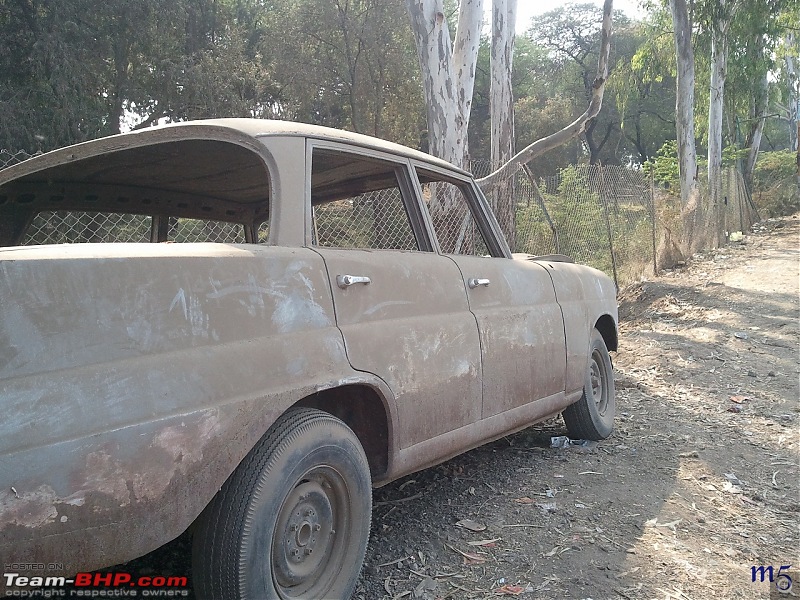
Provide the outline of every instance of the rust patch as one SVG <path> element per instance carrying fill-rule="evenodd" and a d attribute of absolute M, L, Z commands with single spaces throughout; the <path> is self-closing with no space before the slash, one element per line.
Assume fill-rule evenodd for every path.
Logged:
<path fill-rule="evenodd" d="M 55 504 L 57 497 L 54 490 L 45 484 L 34 490 L 19 493 L 9 490 L 0 491 L 0 522 L 30 528 L 36 528 L 54 522 L 58 514 Z"/>

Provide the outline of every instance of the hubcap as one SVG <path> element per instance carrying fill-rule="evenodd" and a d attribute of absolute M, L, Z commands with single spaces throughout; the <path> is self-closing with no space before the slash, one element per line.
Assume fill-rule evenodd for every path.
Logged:
<path fill-rule="evenodd" d="M 277 589 L 282 598 L 295 598 L 318 597 L 326 591 L 330 581 L 336 574 L 344 536 L 337 534 L 337 529 L 344 532 L 349 513 L 345 500 L 347 496 L 344 482 L 336 472 L 328 468 L 317 468 L 309 473 L 297 484 L 284 501 L 277 520 L 271 555 L 273 575 Z"/>

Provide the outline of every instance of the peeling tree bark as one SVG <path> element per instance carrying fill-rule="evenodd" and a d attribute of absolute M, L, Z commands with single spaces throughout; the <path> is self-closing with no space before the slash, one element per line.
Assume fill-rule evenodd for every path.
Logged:
<path fill-rule="evenodd" d="M 759 152 L 768 110 L 768 72 L 765 70 L 759 84 L 756 95 L 753 101 L 753 116 L 755 120 L 751 126 L 748 137 L 749 150 L 744 175 L 745 183 L 752 192 L 753 179 L 754 171 Z"/>
<path fill-rule="evenodd" d="M 787 114 L 789 122 L 789 132 L 791 149 L 798 152 L 798 182 L 800 185 L 800 143 L 797 141 L 800 140 L 800 75 L 797 71 L 795 58 L 790 51 L 787 51 L 785 58 L 788 86 L 789 98 Z M 787 49 L 792 49 L 796 43 L 795 32 L 790 32 L 785 39 Z"/>
<path fill-rule="evenodd" d="M 514 154 L 515 148 L 514 103 L 511 79 L 515 38 L 516 14 L 517 0 L 493 0 L 492 5 L 491 78 L 490 103 L 491 147 L 491 166 L 494 171 L 510 160 Z M 494 212 L 512 251 L 515 249 L 515 214 L 514 181 L 511 177 L 495 189 L 490 198 Z"/>
<path fill-rule="evenodd" d="M 723 221 L 721 217 L 724 212 L 722 182 L 722 143 L 724 92 L 727 70 L 728 48 L 728 33 L 734 7 L 730 5 L 729 0 L 716 0 L 715 17 L 712 23 L 711 67 L 708 137 L 709 216 L 711 223 L 717 225 L 708 232 L 711 237 L 708 241 L 715 248 L 722 240 L 723 234 L 721 230 Z"/>
<path fill-rule="evenodd" d="M 704 245 L 699 233 L 705 226 L 705 218 L 700 201 L 700 196 L 695 139 L 694 116 L 695 62 L 691 39 L 692 30 L 686 0 L 669 0 L 672 17 L 676 49 L 677 74 L 676 109 L 676 123 L 683 226 L 682 252 L 690 254 Z"/>
<path fill-rule="evenodd" d="M 526 163 L 552 149 L 560 146 L 583 133 L 589 121 L 596 116 L 601 109 L 605 84 L 608 77 L 608 65 L 612 27 L 612 12 L 613 0 L 605 0 L 603 8 L 603 21 L 601 31 L 601 43 L 598 64 L 597 75 L 593 83 L 591 97 L 586 111 L 577 119 L 556 133 L 536 141 L 524 148 L 502 166 L 489 175 L 476 181 L 485 192 L 493 190 L 499 183 L 513 174 L 519 165 Z"/>
<path fill-rule="evenodd" d="M 676 122 L 680 176 L 681 198 L 684 206 L 697 201 L 698 184 L 697 179 L 697 163 L 694 124 L 694 102 L 695 68 L 694 54 L 691 42 L 691 26 L 689 19 L 686 0 L 670 0 L 676 46 L 677 72 Z"/>
<path fill-rule="evenodd" d="M 429 152 L 460 167 L 464 167 L 467 149 L 467 131 L 472 103 L 483 6 L 482 0 L 461 0 L 455 40 L 451 40 L 442 0 L 406 0 L 422 73 L 423 86 L 427 109 L 428 135 Z"/>

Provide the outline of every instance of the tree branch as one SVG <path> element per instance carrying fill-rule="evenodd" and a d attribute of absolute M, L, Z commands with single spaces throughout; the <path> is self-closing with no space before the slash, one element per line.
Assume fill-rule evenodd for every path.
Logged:
<path fill-rule="evenodd" d="M 603 19 L 601 33 L 601 42 L 598 63 L 597 75 L 592 86 L 592 92 L 588 107 L 584 113 L 574 121 L 559 131 L 551 135 L 534 142 L 519 152 L 500 168 L 487 176 L 476 181 L 484 192 L 490 191 L 496 187 L 500 181 L 509 176 L 514 168 L 521 164 L 527 163 L 550 150 L 560 146 L 583 133 L 588 122 L 598 114 L 601 108 L 605 84 L 608 77 L 609 65 L 610 43 L 612 31 L 612 12 L 613 0 L 605 0 L 603 8 Z"/>

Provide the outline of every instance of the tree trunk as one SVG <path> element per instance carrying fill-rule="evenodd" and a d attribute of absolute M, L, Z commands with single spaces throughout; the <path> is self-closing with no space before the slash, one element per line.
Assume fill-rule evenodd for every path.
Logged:
<path fill-rule="evenodd" d="M 796 39 L 793 31 L 786 36 L 786 42 L 787 50 L 785 58 L 789 92 L 788 112 L 790 144 L 792 150 L 798 152 L 798 160 L 800 160 L 800 144 L 797 142 L 800 137 L 800 74 L 798 74 L 796 66 L 796 59 L 792 52 L 796 43 Z"/>
<path fill-rule="evenodd" d="M 517 0 L 493 0 L 492 13 L 491 74 L 490 107 L 491 135 L 491 165 L 493 170 L 498 169 L 513 157 L 515 149 L 515 139 L 512 76 Z M 492 207 L 510 247 L 514 252 L 516 232 L 515 219 L 515 200 L 514 177 L 510 177 L 495 189 L 491 195 Z"/>
<path fill-rule="evenodd" d="M 765 70 L 761 78 L 760 85 L 754 99 L 752 116 L 755 120 L 751 126 L 748 138 L 749 151 L 745 167 L 744 176 L 745 184 L 752 193 L 754 171 L 757 160 L 768 110 L 768 71 Z"/>
<path fill-rule="evenodd" d="M 467 147 L 467 128 L 471 109 L 482 15 L 482 0 L 461 0 L 455 42 L 451 40 L 442 0 L 406 0 L 422 73 L 423 87 L 427 110 L 429 152 L 460 167 L 464 167 Z"/>
<path fill-rule="evenodd" d="M 519 165 L 526 163 L 552 149 L 560 146 L 583 133 L 589 121 L 597 115 L 602 105 L 603 96 L 605 83 L 608 77 L 608 64 L 610 49 L 610 42 L 612 31 L 612 16 L 613 0 L 605 0 L 603 8 L 603 21 L 601 31 L 601 39 L 597 75 L 592 86 L 592 91 L 589 105 L 584 113 L 574 121 L 559 131 L 532 143 L 519 152 L 510 160 L 487 176 L 477 181 L 481 188 L 487 193 L 494 189 L 500 182 L 509 177 L 515 172 Z"/>
<path fill-rule="evenodd" d="M 728 8 L 726 0 L 717 0 L 717 14 L 712 24 L 711 67 L 708 136 L 708 154 L 709 218 L 711 226 L 707 232 L 709 236 L 707 243 L 716 248 L 721 243 L 723 235 L 721 231 L 724 211 L 723 199 L 724 195 L 722 181 L 722 139 L 724 96 L 724 90 L 727 68 L 728 44 L 728 32 L 730 17 L 727 13 Z"/>
<path fill-rule="evenodd" d="M 695 73 L 694 55 L 691 40 L 691 26 L 689 22 L 686 0 L 670 0 L 670 8 L 672 13 L 676 48 L 677 72 L 676 127 L 680 176 L 681 198 L 684 206 L 688 205 L 697 192 L 697 165 L 694 128 L 694 95 Z"/>
<path fill-rule="evenodd" d="M 693 253 L 699 246 L 697 234 L 704 224 L 703 213 L 700 198 L 698 181 L 694 123 L 694 106 L 695 64 L 691 38 L 692 27 L 690 23 L 686 0 L 669 0 L 676 46 L 677 76 L 676 111 L 676 125 L 682 209 L 684 252 Z"/>

